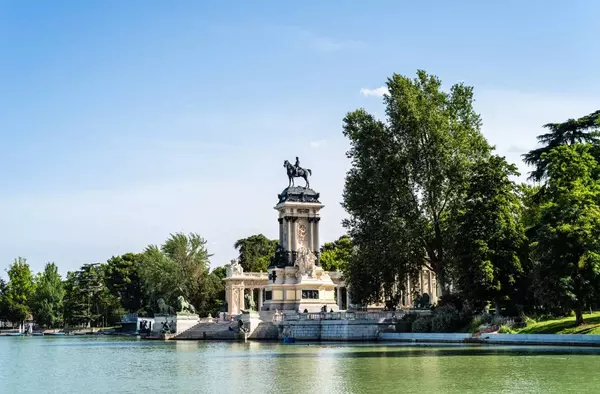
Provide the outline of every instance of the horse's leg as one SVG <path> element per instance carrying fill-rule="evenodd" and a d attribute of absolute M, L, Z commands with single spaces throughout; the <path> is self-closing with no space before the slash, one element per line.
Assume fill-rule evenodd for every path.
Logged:
<path fill-rule="evenodd" d="M 310 187 L 310 186 L 307 175 L 305 172 L 304 176 L 304 180 L 305 178 L 306 186 L 304 187 L 308 188 Z"/>

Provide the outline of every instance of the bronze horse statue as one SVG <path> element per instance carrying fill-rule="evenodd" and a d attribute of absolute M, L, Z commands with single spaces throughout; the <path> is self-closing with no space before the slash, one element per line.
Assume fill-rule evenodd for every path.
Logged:
<path fill-rule="evenodd" d="M 309 188 L 310 186 L 308 179 L 308 176 L 313 174 L 310 169 L 306 169 L 292 165 L 288 160 L 285 160 L 283 166 L 286 168 L 289 181 L 288 187 L 294 186 L 294 178 L 297 177 L 303 178 L 305 180 L 306 184 L 305 188 Z"/>

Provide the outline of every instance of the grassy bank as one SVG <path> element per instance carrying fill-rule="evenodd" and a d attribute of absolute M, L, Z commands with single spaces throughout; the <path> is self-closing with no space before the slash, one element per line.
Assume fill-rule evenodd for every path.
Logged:
<path fill-rule="evenodd" d="M 594 312 L 591 314 L 584 314 L 585 325 L 575 326 L 575 317 L 573 316 L 562 318 L 528 323 L 527 327 L 517 330 L 516 333 L 523 334 L 600 334 L 600 312 Z"/>

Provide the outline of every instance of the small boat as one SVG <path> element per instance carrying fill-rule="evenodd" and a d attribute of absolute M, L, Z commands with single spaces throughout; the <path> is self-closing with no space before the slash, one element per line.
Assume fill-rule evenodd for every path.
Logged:
<path fill-rule="evenodd" d="M 47 333 L 44 335 L 51 336 L 63 336 L 66 334 L 63 332 L 53 332 L 51 333 Z"/>
<path fill-rule="evenodd" d="M 22 336 L 25 334 L 21 333 L 8 333 L 7 336 Z"/>
<path fill-rule="evenodd" d="M 32 335 L 30 336 L 44 336 L 44 333 L 42 332 L 35 332 L 30 334 Z"/>

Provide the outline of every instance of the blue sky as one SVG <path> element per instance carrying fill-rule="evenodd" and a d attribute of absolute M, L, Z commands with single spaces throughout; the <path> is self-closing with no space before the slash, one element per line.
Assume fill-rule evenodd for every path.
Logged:
<path fill-rule="evenodd" d="M 163 241 L 172 231 L 197 232 L 207 238 L 213 266 L 225 264 L 236 255 L 232 245 L 236 239 L 259 232 L 276 238 L 275 196 L 288 184 L 281 162 L 299 157 L 313 172 L 312 184 L 323 200 L 322 241 L 331 241 L 343 233 L 340 202 L 347 162 L 340 122 L 347 111 L 362 107 L 381 116 L 384 112 L 377 90 L 393 72 L 412 75 L 419 67 L 437 75 L 448 85 L 460 81 L 475 86 L 476 106 L 483 118 L 485 135 L 499 152 L 521 166 L 519 155 L 533 146 L 543 123 L 584 115 L 600 107 L 600 3 L 593 1 L 412 2 L 404 1 L 284 2 L 116 1 L 0 1 L 0 270 L 4 270 L 15 256 L 26 256 L 35 271 L 54 260 L 64 271 Z"/>

